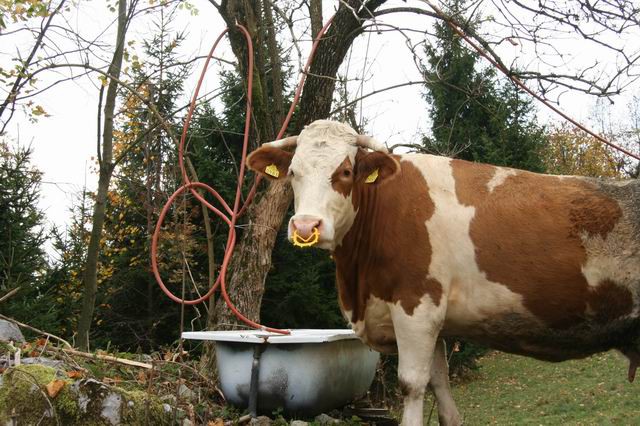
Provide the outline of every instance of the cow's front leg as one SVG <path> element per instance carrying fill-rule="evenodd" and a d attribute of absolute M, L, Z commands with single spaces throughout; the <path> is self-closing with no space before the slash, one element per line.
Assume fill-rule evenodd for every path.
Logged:
<path fill-rule="evenodd" d="M 406 426 L 422 425 L 424 415 L 423 410 L 423 404 L 425 391 L 430 379 L 431 368 L 436 344 L 444 316 L 444 306 L 436 307 L 427 296 L 422 298 L 421 303 L 411 312 L 407 312 L 400 303 L 392 305 L 390 309 L 397 343 L 399 360 L 398 371 L 399 382 L 403 396 L 403 402 L 404 406 L 402 424 Z"/>
<path fill-rule="evenodd" d="M 446 357 L 445 343 L 443 339 L 438 339 L 435 350 L 434 357 L 431 368 L 431 375 L 429 385 L 434 394 L 437 401 L 438 409 L 438 417 L 441 425 L 452 426 L 457 426 L 462 424 L 459 413 L 456 406 L 451 393 L 448 374 L 448 363 Z"/>

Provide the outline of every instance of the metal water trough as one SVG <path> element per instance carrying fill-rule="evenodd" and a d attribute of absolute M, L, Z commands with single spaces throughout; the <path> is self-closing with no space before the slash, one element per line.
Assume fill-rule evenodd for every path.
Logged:
<path fill-rule="evenodd" d="M 311 416 L 343 406 L 366 393 L 373 380 L 379 355 L 363 344 L 351 330 L 336 330 L 300 329 L 291 331 L 291 335 L 283 335 L 256 330 L 248 331 L 207 331 L 182 333 L 185 339 L 215 341 L 221 390 L 229 403 L 242 408 L 248 408 L 252 415 L 259 413 L 269 414 L 279 409 L 290 415 Z"/>

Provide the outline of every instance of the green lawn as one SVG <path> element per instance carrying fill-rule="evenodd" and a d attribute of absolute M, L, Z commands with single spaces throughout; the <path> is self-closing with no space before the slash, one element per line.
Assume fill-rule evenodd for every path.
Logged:
<path fill-rule="evenodd" d="M 640 425 L 640 377 L 634 385 L 627 381 L 628 362 L 622 355 L 612 352 L 596 355 L 587 359 L 557 363 L 549 363 L 518 356 L 494 352 L 479 361 L 480 369 L 469 381 L 453 384 L 454 397 L 466 425 L 498 424 L 503 425 Z M 431 404 L 430 398 L 426 404 L 426 422 Z M 430 424 L 438 424 L 435 412 Z"/>

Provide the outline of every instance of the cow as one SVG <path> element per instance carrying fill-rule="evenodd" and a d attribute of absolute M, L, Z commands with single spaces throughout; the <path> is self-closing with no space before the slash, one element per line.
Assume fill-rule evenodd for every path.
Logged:
<path fill-rule="evenodd" d="M 458 337 L 503 351 L 551 361 L 581 358 L 615 348 L 629 358 L 629 380 L 633 380 L 640 356 L 640 181 L 603 180 L 570 176 L 554 176 L 424 154 L 390 155 L 384 145 L 339 122 L 320 120 L 309 124 L 299 135 L 264 144 L 248 157 L 248 167 L 268 178 L 292 183 L 295 212 L 288 224 L 289 239 L 295 244 L 316 246 L 330 251 L 334 260 L 340 308 L 358 337 L 373 349 L 385 353 L 399 353 L 398 377 L 403 396 L 403 425 L 422 425 L 424 394 L 427 386 L 435 393 L 440 424 L 457 425 L 462 421 L 450 392 L 447 361 L 441 337 Z"/>

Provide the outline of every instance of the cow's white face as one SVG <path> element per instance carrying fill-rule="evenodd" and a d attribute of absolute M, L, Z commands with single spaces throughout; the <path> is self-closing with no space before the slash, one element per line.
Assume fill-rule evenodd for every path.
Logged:
<path fill-rule="evenodd" d="M 289 221 L 288 230 L 289 240 L 293 239 L 294 231 L 302 240 L 313 239 L 314 228 L 320 233 L 317 247 L 332 250 L 340 244 L 344 236 L 352 225 L 357 212 L 357 203 L 353 201 L 354 192 L 362 185 L 377 185 L 396 174 L 399 168 L 397 161 L 390 156 L 380 152 L 368 153 L 359 147 L 365 144 L 369 147 L 385 149 L 369 138 L 360 136 L 349 126 L 334 121 L 319 120 L 306 127 L 299 136 L 264 145 L 249 156 L 248 163 L 250 168 L 272 179 L 289 179 L 293 187 L 295 200 L 295 213 Z M 295 153 L 290 153 L 278 147 L 296 146 Z"/>

